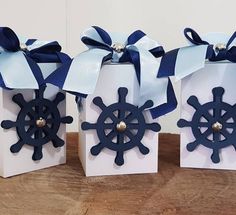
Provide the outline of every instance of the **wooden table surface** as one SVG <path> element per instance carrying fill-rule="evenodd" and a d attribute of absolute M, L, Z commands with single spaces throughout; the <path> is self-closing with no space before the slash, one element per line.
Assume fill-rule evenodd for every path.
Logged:
<path fill-rule="evenodd" d="M 158 174 L 127 175 L 119 176 L 93 177 L 85 177 L 80 163 L 77 156 L 77 133 L 68 133 L 68 151 L 67 164 L 13 177 L 6 179 L 0 179 L 0 215 L 9 215 L 13 214 L 28 215 L 40 214 L 47 215 L 58 215 L 62 214 L 71 215 L 121 215 L 142 214 L 153 215 L 157 214 L 168 215 L 178 214 L 183 215 L 199 214 L 230 215 L 236 215 L 236 172 L 230 171 L 202 170 L 184 169 L 179 168 L 179 135 L 163 134 L 160 135 L 159 170 Z"/>

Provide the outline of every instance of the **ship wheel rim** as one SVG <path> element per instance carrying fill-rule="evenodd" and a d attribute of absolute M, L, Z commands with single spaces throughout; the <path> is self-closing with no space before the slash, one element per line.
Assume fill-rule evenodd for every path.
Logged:
<path fill-rule="evenodd" d="M 139 125 L 136 130 L 137 130 L 137 132 L 133 137 L 133 138 L 128 141 L 124 143 L 123 148 L 124 146 L 123 151 L 125 151 L 131 149 L 135 146 L 137 142 L 141 141 L 142 138 L 145 132 L 145 127 L 140 126 L 144 123 L 145 123 L 145 119 L 143 113 L 140 113 L 137 107 L 129 103 L 122 104 L 118 103 L 114 103 L 114 104 L 107 106 L 107 111 L 103 111 L 99 116 L 97 122 L 98 124 L 103 125 L 103 127 L 99 129 L 97 129 L 97 134 L 99 139 L 107 140 L 106 141 L 106 147 L 111 150 L 116 151 L 118 151 L 120 146 L 117 142 L 112 142 L 113 138 L 111 139 L 106 136 L 108 136 L 105 132 L 106 128 L 104 128 L 105 123 L 104 123 L 107 118 L 110 118 L 110 114 L 120 110 L 124 110 L 135 115 L 134 119 L 137 120 L 137 125 Z M 119 133 L 113 129 L 109 129 L 112 130 L 115 135 L 116 138 L 118 138 Z M 123 120 L 117 117 L 118 121 L 119 122 Z M 129 129 L 129 121 L 127 124 L 127 129 Z M 114 123 L 114 127 L 116 126 L 116 122 L 115 124 L 113 120 L 112 123 Z M 123 134 L 126 136 L 125 131 Z"/>
<path fill-rule="evenodd" d="M 43 107 L 49 108 L 49 114 L 46 116 L 51 116 L 51 125 L 46 128 L 49 129 L 49 133 L 56 135 L 60 126 L 60 122 L 58 122 L 53 118 L 60 117 L 60 114 L 59 109 L 52 105 L 50 100 L 46 99 L 45 98 L 41 99 L 36 98 L 28 102 L 28 108 L 22 108 L 19 113 L 17 119 L 18 120 L 27 121 L 24 119 L 28 116 L 29 118 L 29 114 L 30 108 L 35 107 L 37 106 L 39 102 L 41 102 Z M 17 132 L 19 137 L 28 145 L 33 146 L 44 145 L 48 143 L 52 138 L 43 131 L 44 135 L 43 137 L 38 137 L 36 138 L 34 134 L 39 130 L 45 130 L 42 128 L 38 128 L 35 124 L 28 126 L 24 124 L 24 126 L 20 126 L 16 127 Z M 35 131 L 31 136 L 28 135 L 26 127 L 33 127 Z M 39 115 L 38 114 L 33 108 L 33 112 L 35 115 Z M 38 117 L 33 119 L 32 120 L 32 121 L 36 121 Z M 46 121 L 49 119 L 45 119 Z M 45 124 L 48 125 L 48 123 Z"/>
<path fill-rule="evenodd" d="M 201 136 L 202 142 L 201 140 L 201 144 L 208 148 L 215 148 L 215 147 L 219 149 L 224 148 L 232 144 L 231 143 L 230 139 L 233 138 L 233 134 L 236 132 L 236 128 L 232 128 L 232 132 L 227 134 L 226 136 L 219 132 L 221 137 L 222 135 L 224 138 L 223 140 L 219 140 L 215 142 L 214 143 L 214 139 L 212 140 L 208 138 L 210 135 L 214 135 L 214 132 L 211 127 L 213 123 L 220 122 L 223 126 L 223 130 L 228 132 L 226 129 L 230 127 L 226 127 L 225 125 L 230 118 L 232 118 L 234 124 L 236 121 L 236 115 L 230 115 L 228 118 L 224 119 L 222 117 L 215 119 L 213 115 L 211 113 L 211 120 L 209 120 L 204 117 L 204 113 L 209 113 L 209 111 L 214 111 L 215 107 L 217 107 L 215 102 L 210 102 L 203 105 L 201 108 L 205 110 L 201 112 L 202 111 L 197 110 L 194 114 L 192 118 L 192 122 L 198 122 L 191 127 L 192 132 L 194 137 L 197 138 L 195 137 Z M 224 114 L 233 110 L 234 106 L 233 108 L 230 104 L 223 102 L 222 103 L 218 108 L 220 111 L 224 111 Z M 204 118 L 206 119 L 206 123 L 209 123 L 209 126 L 203 133 L 200 128 L 204 128 L 199 126 L 199 124 L 203 123 L 199 119 Z M 206 132 L 210 134 L 206 136 Z"/>

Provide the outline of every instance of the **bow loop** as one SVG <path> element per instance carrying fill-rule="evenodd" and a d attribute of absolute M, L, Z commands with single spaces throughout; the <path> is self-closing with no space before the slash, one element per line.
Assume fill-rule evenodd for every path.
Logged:
<path fill-rule="evenodd" d="M 138 30 L 134 31 L 128 38 L 127 41 L 127 45 L 131 45 L 134 44 L 143 37 L 147 35 L 146 34 L 140 30 Z"/>
<path fill-rule="evenodd" d="M 97 26 L 93 26 L 93 27 L 86 30 L 82 33 L 81 37 L 81 41 L 90 48 L 99 48 L 104 49 L 110 51 L 112 51 L 111 44 L 112 46 L 112 41 L 109 35 L 106 31 L 101 28 Z"/>
<path fill-rule="evenodd" d="M 232 41 L 236 42 L 234 41 L 236 38 L 236 30 L 232 35 L 228 41 L 226 46 L 228 47 L 234 42 Z"/>
<path fill-rule="evenodd" d="M 112 40 L 108 33 L 103 29 L 97 26 L 93 26 L 94 30 L 95 28 L 97 32 L 103 41 L 105 43 L 111 46 L 112 44 Z"/>
<path fill-rule="evenodd" d="M 134 32 L 128 37 L 127 44 L 126 48 L 130 49 L 128 48 L 134 49 L 134 47 L 138 49 L 148 50 L 154 57 L 159 57 L 163 56 L 164 52 L 164 50 L 162 46 L 156 41 L 148 37 L 147 37 L 145 33 L 139 30 L 138 30 Z"/>
<path fill-rule="evenodd" d="M 29 56 L 32 59 L 36 62 L 39 63 L 48 63 L 53 62 L 64 63 L 71 59 L 70 58 L 68 55 L 60 51 L 62 49 L 60 45 L 57 41 L 50 42 L 46 42 L 38 41 L 36 40 L 33 44 L 29 45 L 27 50 L 24 51 L 25 55 Z M 25 43 L 27 44 L 29 40 Z"/>
<path fill-rule="evenodd" d="M 230 61 L 234 63 L 236 63 L 236 46 L 231 47 L 227 52 L 227 54 L 226 58 Z"/>
<path fill-rule="evenodd" d="M 52 54 L 56 52 L 60 52 L 61 51 L 61 47 L 57 41 L 53 41 L 38 47 L 30 50 L 30 53 L 34 54 L 35 53 L 39 53 Z"/>
<path fill-rule="evenodd" d="M 185 36 L 192 44 L 197 45 L 207 45 L 210 44 L 206 41 L 202 40 L 200 36 L 199 36 L 197 32 L 190 28 L 185 28 L 184 30 L 184 34 Z M 190 34 L 191 36 L 188 35 Z"/>
<path fill-rule="evenodd" d="M 9 51 L 15 52 L 20 50 L 20 42 L 17 36 L 13 30 L 7 27 L 0 27 L 0 46 L 6 50 Z"/>

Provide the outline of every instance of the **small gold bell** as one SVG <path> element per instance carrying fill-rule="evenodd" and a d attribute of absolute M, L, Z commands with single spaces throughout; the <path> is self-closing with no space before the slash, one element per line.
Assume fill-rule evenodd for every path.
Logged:
<path fill-rule="evenodd" d="M 20 43 L 20 48 L 23 52 L 24 51 L 28 50 L 28 48 L 26 44 L 24 43 Z"/>
<path fill-rule="evenodd" d="M 123 44 L 119 43 L 116 43 L 112 45 L 113 50 L 117 52 L 118 53 L 124 52 L 123 51 L 125 47 Z"/>
<path fill-rule="evenodd" d="M 226 49 L 226 44 L 220 43 L 219 43 L 215 45 L 215 50 L 218 51 Z"/>
<path fill-rule="evenodd" d="M 40 128 L 45 126 L 46 124 L 46 120 L 41 117 L 37 120 L 36 121 L 37 128 L 38 126 Z"/>
<path fill-rule="evenodd" d="M 223 127 L 221 123 L 217 122 L 215 122 L 212 126 L 213 131 L 218 132 L 223 128 L 221 127 Z"/>
<path fill-rule="evenodd" d="M 120 121 L 116 126 L 117 131 L 120 132 L 121 132 L 125 131 L 127 127 L 125 122 L 124 121 Z"/>

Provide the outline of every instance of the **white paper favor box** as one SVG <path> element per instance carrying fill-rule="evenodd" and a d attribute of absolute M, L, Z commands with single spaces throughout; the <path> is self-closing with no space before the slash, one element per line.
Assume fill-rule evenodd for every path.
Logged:
<path fill-rule="evenodd" d="M 235 89 L 236 77 L 235 73 L 236 69 L 236 64 L 227 62 L 216 62 L 212 63 L 206 63 L 204 68 L 186 77 L 181 80 L 181 99 L 180 104 L 181 114 L 180 118 L 186 121 L 181 120 L 177 123 L 182 125 L 180 131 L 181 135 L 180 152 L 180 163 L 181 167 L 205 168 L 214 169 L 225 169 L 236 170 L 236 153 L 235 149 L 236 143 L 236 137 L 234 133 L 236 116 L 235 115 L 236 91 Z M 217 137 L 221 140 L 220 144 L 226 146 L 222 149 L 216 150 L 204 146 L 204 144 L 215 147 Z M 217 114 L 219 115 L 218 120 L 216 120 Z M 200 136 L 198 132 L 202 134 Z M 187 121 L 191 123 L 186 123 Z"/>
<path fill-rule="evenodd" d="M 58 165 L 66 162 L 66 142 L 63 146 L 55 148 L 51 140 L 55 141 L 58 145 L 62 144 L 66 137 L 66 133 L 65 124 L 60 121 L 59 124 L 49 118 L 60 116 L 62 121 L 71 121 L 67 118 L 63 118 L 66 114 L 66 105 L 62 93 L 58 94 L 59 92 L 58 88 L 49 84 L 44 91 L 44 98 L 52 101 L 54 100 L 53 108 L 49 108 L 45 119 L 34 119 L 35 105 L 29 102 L 37 97 L 38 97 L 34 90 L 26 89 L 28 90 L 8 90 L 0 89 L 0 120 L 3 126 L 12 127 L 8 129 L 0 127 L 0 175 L 3 177 L 7 177 L 44 168 Z M 42 157 L 40 160 L 40 147 L 37 148 L 38 152 L 34 160 L 32 158 L 35 146 L 27 145 L 27 141 L 31 143 L 35 139 L 35 135 L 39 135 L 38 139 L 46 144 L 42 146 Z M 56 63 L 40 63 L 39 65 L 45 78 L 58 67 Z M 50 134 L 54 134 L 49 137 L 47 132 L 43 130 L 41 134 L 37 134 L 36 124 L 41 128 L 45 123 Z M 23 139 L 19 138 L 17 131 L 18 130 L 25 135 Z M 19 152 L 13 154 L 10 150 L 11 147 Z M 12 100 L 13 96 L 17 94 L 14 101 Z M 47 108 L 43 107 L 43 111 L 46 112 Z M 32 117 L 28 112 L 33 113 Z M 45 137 L 49 141 L 44 141 Z M 58 108 L 59 112 L 54 110 Z M 32 108 L 30 112 L 28 108 Z M 42 103 L 43 106 L 46 103 Z"/>
<path fill-rule="evenodd" d="M 101 69 L 95 91 L 85 99 L 83 99 L 80 105 L 79 124 L 79 156 L 86 175 L 87 176 L 110 175 L 144 173 L 154 173 L 158 171 L 158 133 L 148 129 L 146 129 L 140 144 L 124 152 L 119 152 L 107 148 L 110 142 L 108 141 L 113 141 L 114 149 L 119 137 L 116 133 L 111 133 L 111 127 L 106 127 L 105 123 L 115 124 L 117 130 L 124 128 L 122 122 L 115 123 L 113 116 L 117 117 L 118 114 L 116 110 L 119 104 L 119 100 L 136 106 L 139 90 L 139 86 L 134 68 L 134 66 L 130 64 L 105 64 Z M 138 112 L 138 116 L 143 115 L 147 124 L 156 122 L 154 121 L 148 110 Z M 131 139 L 137 143 L 140 142 L 132 134 L 130 139 L 124 135 L 124 144 L 128 143 Z M 107 145 L 98 146 L 101 141 L 104 145 L 104 140 L 107 141 Z M 135 131 L 137 135 L 143 129 L 139 128 Z M 131 125 L 127 124 L 125 129 L 129 129 Z M 137 120 L 132 122 L 143 124 Z M 96 131 L 101 132 L 99 135 Z M 115 104 L 111 108 L 111 104 Z M 144 154 L 140 152 L 140 150 L 144 152 Z M 123 156 L 123 164 L 122 161 L 122 154 Z"/>

